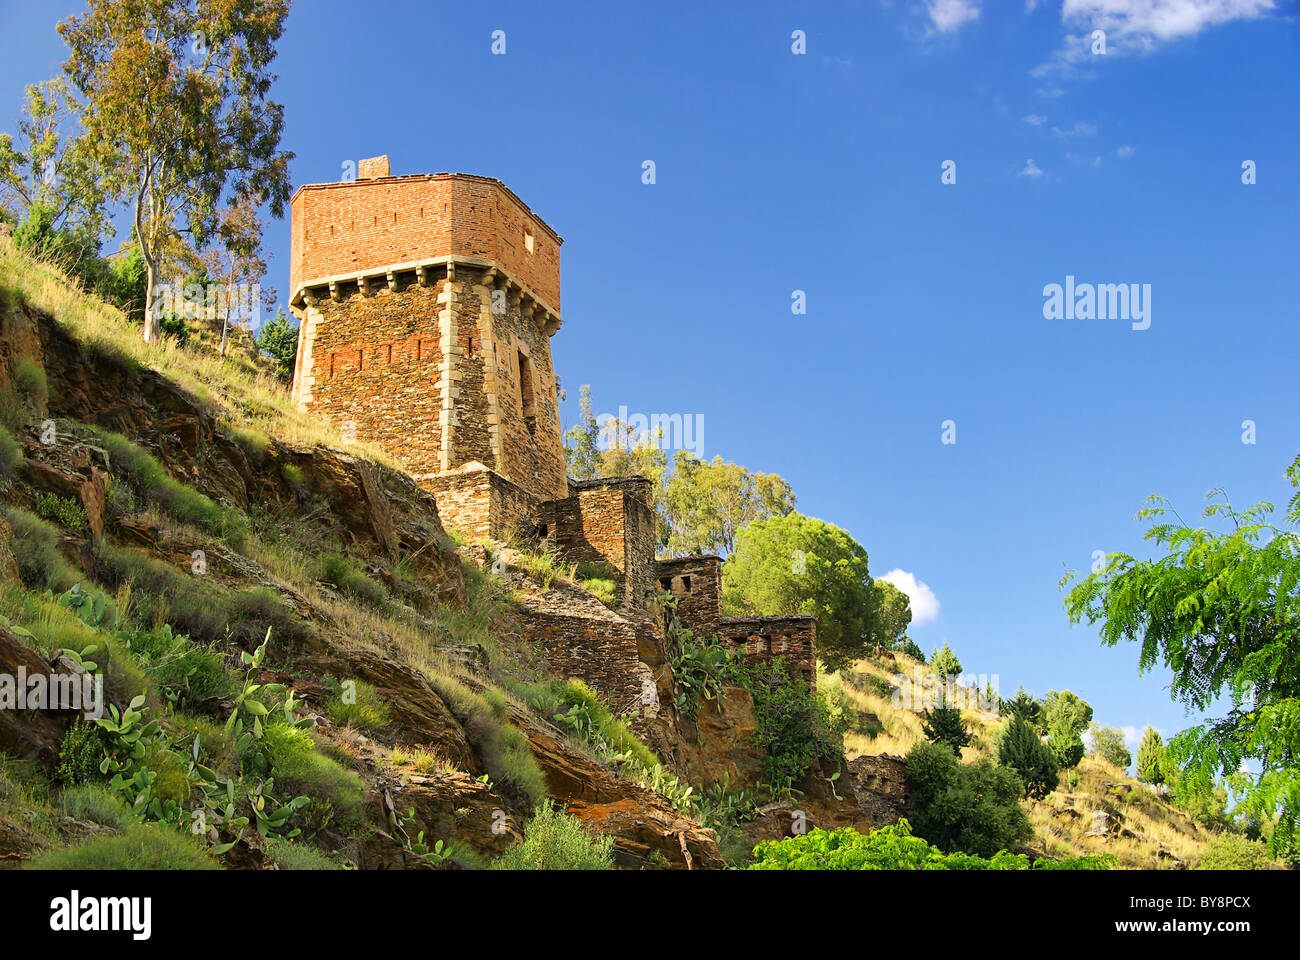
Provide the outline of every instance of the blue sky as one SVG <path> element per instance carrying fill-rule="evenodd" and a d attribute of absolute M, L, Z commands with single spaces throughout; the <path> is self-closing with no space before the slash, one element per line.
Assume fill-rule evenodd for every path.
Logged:
<path fill-rule="evenodd" d="M 808 4 L 437 4 L 298 0 L 277 61 L 295 184 L 339 179 L 343 163 L 387 152 L 396 174 L 459 170 L 502 178 L 563 236 L 563 329 L 551 343 L 575 418 L 579 384 L 591 383 L 597 411 L 702 414 L 705 452 L 789 478 L 803 511 L 847 528 L 867 549 L 877 577 L 897 568 L 930 586 L 939 612 L 910 632 L 927 651 L 947 639 L 971 673 L 998 674 L 1003 692 L 1073 688 L 1108 725 L 1176 731 L 1188 723 L 1166 692 L 1166 674 L 1136 675 L 1137 649 L 1102 650 L 1092 629 L 1067 625 L 1057 584 L 1066 567 L 1087 571 L 1094 550 L 1146 553 L 1134 514 L 1149 493 L 1166 494 L 1191 518 L 1210 487 L 1226 486 L 1236 502 L 1288 498 L 1283 472 L 1300 447 L 1296 289 L 1300 231 L 1300 33 L 1293 4 L 1263 0 L 1130 0 L 877 2 Z M 53 76 L 63 58 L 55 4 L 0 2 L 0 124 L 16 118 L 23 85 Z M 1137 331 L 1124 319 L 1044 320 L 1044 287 L 1069 276 L 1081 282 L 1151 284 L 1151 328 Z M 270 224 L 271 284 L 287 287 L 288 224 Z M 807 315 L 791 313 L 792 291 L 806 291 Z M 940 443 L 943 421 L 956 421 L 957 443 Z M 506 54 L 491 54 L 492 31 L 505 30 Z M 1106 31 L 1106 54 L 1091 53 L 1095 28 Z M 1241 442 L 1245 419 L 1256 422 L 1257 443 Z M 806 54 L 792 53 L 793 31 L 805 31 Z M 946 160 L 956 163 L 956 184 L 940 183 Z M 645 160 L 656 163 L 656 183 L 641 182 Z M 1241 183 L 1248 159 L 1258 182 Z"/>

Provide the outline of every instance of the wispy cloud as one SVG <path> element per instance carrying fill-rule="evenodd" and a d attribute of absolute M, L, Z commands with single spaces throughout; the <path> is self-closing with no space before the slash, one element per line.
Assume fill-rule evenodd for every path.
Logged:
<path fill-rule="evenodd" d="M 1059 138 L 1089 137 L 1097 134 L 1098 128 L 1096 124 L 1091 124 L 1079 121 L 1075 123 L 1070 129 L 1064 129 L 1054 126 L 1052 129 L 1053 134 Z"/>
<path fill-rule="evenodd" d="M 1043 116 L 1035 114 L 1029 114 L 1022 118 L 1023 122 L 1036 127 L 1040 127 L 1047 122 L 1047 118 Z"/>
<path fill-rule="evenodd" d="M 940 604 L 933 590 L 925 583 L 917 579 L 913 573 L 896 568 L 892 570 L 880 579 L 892 584 L 898 589 L 908 596 L 913 625 L 918 625 L 935 620 L 939 615 Z"/>
<path fill-rule="evenodd" d="M 1031 158 L 1026 160 L 1026 166 L 1016 175 L 1019 177 L 1028 177 L 1032 179 L 1037 179 L 1044 176 L 1044 171 L 1040 169 L 1034 160 Z"/>
<path fill-rule="evenodd" d="M 980 0 L 927 0 L 927 10 L 933 32 L 946 33 L 954 32 L 967 23 L 978 19 L 981 12 Z"/>
<path fill-rule="evenodd" d="M 1133 156 L 1135 152 L 1135 148 L 1130 145 L 1122 145 L 1116 149 L 1116 156 L 1123 159 Z"/>
<path fill-rule="evenodd" d="M 1123 56 L 1150 52 L 1164 44 L 1194 36 L 1207 29 L 1237 20 L 1255 19 L 1276 10 L 1275 0 L 1063 0 L 1061 22 L 1079 33 L 1068 33 L 1051 58 L 1031 71 L 1034 77 L 1056 76 L 1071 77 L 1081 74 L 1087 65 L 1094 66 L 1104 58 L 1094 53 L 1094 31 L 1104 31 L 1105 56 Z"/>

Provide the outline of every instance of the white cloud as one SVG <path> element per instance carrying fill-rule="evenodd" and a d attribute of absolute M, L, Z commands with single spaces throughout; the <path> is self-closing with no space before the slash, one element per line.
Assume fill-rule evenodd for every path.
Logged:
<path fill-rule="evenodd" d="M 1035 179 L 1042 177 L 1044 173 L 1037 165 L 1034 160 L 1031 158 L 1026 160 L 1026 166 L 1016 175 L 1022 177 L 1029 177 Z"/>
<path fill-rule="evenodd" d="M 1276 10 L 1275 0 L 1064 0 L 1060 20 L 1070 28 L 1081 32 L 1068 34 L 1050 59 L 1032 70 L 1031 75 L 1037 77 L 1050 75 L 1075 76 L 1087 66 L 1096 66 L 1109 57 L 1150 52 L 1163 44 L 1194 36 L 1209 28 L 1237 20 L 1252 20 Z M 1105 32 L 1105 56 L 1093 54 L 1094 34 L 1097 29 Z"/>
<path fill-rule="evenodd" d="M 1079 136 L 1092 136 L 1096 134 L 1098 130 L 1097 124 L 1091 124 L 1079 121 L 1075 123 L 1071 129 L 1064 130 L 1059 127 L 1053 127 L 1052 132 L 1059 138 L 1067 138 Z"/>
<path fill-rule="evenodd" d="M 1117 157 L 1124 158 L 1128 158 L 1134 155 L 1135 151 L 1134 147 L 1130 145 L 1124 145 L 1117 148 L 1116 153 Z"/>
<path fill-rule="evenodd" d="M 1047 118 L 1043 116 L 1035 114 L 1031 114 L 1022 118 L 1023 122 L 1036 127 L 1042 126 L 1047 120 Z"/>
<path fill-rule="evenodd" d="M 940 33 L 946 33 L 955 31 L 968 22 L 978 19 L 980 15 L 980 0 L 928 0 L 927 7 L 933 30 Z"/>
<path fill-rule="evenodd" d="M 913 573 L 895 568 L 880 579 L 890 583 L 908 596 L 913 625 L 918 625 L 935 620 L 939 615 L 940 604 L 933 590 L 925 583 L 918 580 Z"/>
<path fill-rule="evenodd" d="M 1161 43 L 1197 34 L 1207 28 L 1239 19 L 1254 19 L 1275 9 L 1275 0 L 1064 0 L 1062 8 L 1062 22 L 1083 25 L 1089 30 L 1101 29 L 1106 31 L 1108 54 L 1115 45 L 1125 52 L 1135 49 L 1150 49 Z"/>

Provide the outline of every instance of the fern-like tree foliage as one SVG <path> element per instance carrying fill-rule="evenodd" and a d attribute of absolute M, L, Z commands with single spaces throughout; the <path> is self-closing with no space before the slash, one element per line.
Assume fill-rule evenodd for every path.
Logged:
<path fill-rule="evenodd" d="M 1209 719 L 1172 737 L 1165 756 L 1188 778 L 1208 791 L 1217 776 L 1240 798 L 1237 812 L 1264 822 L 1277 818 L 1270 842 L 1275 852 L 1293 842 L 1300 817 L 1300 588 L 1300 493 L 1291 499 L 1284 527 L 1270 522 L 1275 507 L 1267 501 L 1237 512 L 1221 490 L 1214 490 L 1202 517 L 1226 524 L 1224 531 L 1186 525 L 1164 498 L 1152 497 L 1137 518 L 1154 521 L 1146 536 L 1166 554 L 1158 559 L 1141 560 L 1125 554 L 1112 554 L 1104 568 L 1072 586 L 1064 603 L 1072 622 L 1100 623 L 1102 644 L 1113 647 L 1123 641 L 1140 644 L 1139 670 L 1144 672 L 1161 663 L 1172 672 L 1171 697 L 1198 712 L 1226 705 L 1226 715 Z M 1299 457 L 1286 472 L 1292 486 L 1300 486 Z"/>

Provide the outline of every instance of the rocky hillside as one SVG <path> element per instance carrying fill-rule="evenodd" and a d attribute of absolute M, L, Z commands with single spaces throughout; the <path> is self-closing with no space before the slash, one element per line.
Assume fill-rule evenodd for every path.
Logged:
<path fill-rule="evenodd" d="M 99 671 L 125 733 L 94 737 L 72 712 L 0 711 L 0 862 L 23 863 L 70 844 L 120 834 L 121 819 L 104 789 L 115 770 L 146 772 L 116 792 L 165 818 L 195 797 L 208 796 L 207 852 L 226 866 L 450 867 L 488 864 L 519 842 L 537 805 L 550 799 L 608 840 L 619 865 L 711 868 L 725 865 L 701 807 L 678 778 L 589 694 L 548 673 L 520 631 L 518 593 L 528 590 L 529 571 L 500 561 L 500 545 L 460 545 L 442 528 L 433 499 L 374 451 L 347 443 L 289 408 L 283 388 L 248 354 L 222 358 L 200 348 L 145 347 L 118 311 L 76 291 L 58 271 L 27 259 L 0 239 L 0 674 Z M 142 714 L 132 735 L 126 714 Z"/>
<path fill-rule="evenodd" d="M 1111 854 L 1120 866 L 1141 869 L 1194 867 L 1212 833 L 1151 789 L 1100 758 L 1085 757 L 1078 768 L 1079 782 L 1071 788 L 1062 777 L 1061 785 L 1044 799 L 1026 804 L 1035 832 L 1035 851 L 1054 858 Z M 923 737 L 920 714 L 901 705 L 920 700 L 895 696 L 920 686 L 931 674 L 928 667 L 901 653 L 887 654 L 883 658 L 861 660 L 829 682 L 840 682 L 850 702 L 859 712 L 857 723 L 844 739 L 848 757 L 885 755 L 903 756 Z M 963 688 L 962 715 L 973 735 L 973 743 L 962 751 L 964 762 L 992 755 L 1003 720 L 997 713 L 980 708 L 977 691 Z"/>

